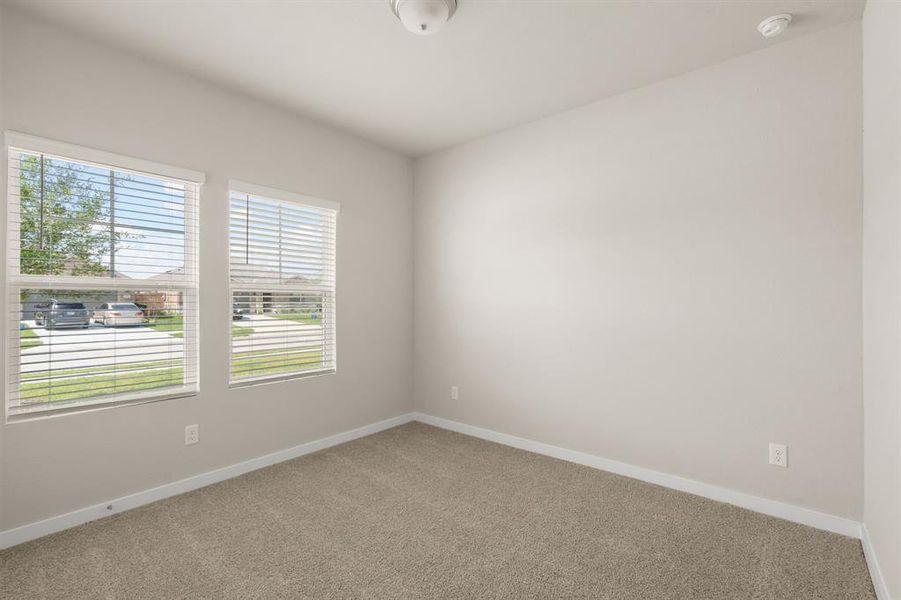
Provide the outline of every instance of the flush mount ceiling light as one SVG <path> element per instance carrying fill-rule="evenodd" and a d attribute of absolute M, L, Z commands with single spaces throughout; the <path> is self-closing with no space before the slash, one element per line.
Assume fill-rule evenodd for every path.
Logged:
<path fill-rule="evenodd" d="M 430 35 L 442 29 L 454 13 L 457 6 L 456 0 L 389 0 L 393 12 L 403 24 L 408 31 L 420 35 Z"/>
<path fill-rule="evenodd" d="M 757 29 L 764 37 L 769 38 L 776 37 L 785 31 L 792 20 L 792 14 L 780 14 L 766 18 L 758 25 Z"/>

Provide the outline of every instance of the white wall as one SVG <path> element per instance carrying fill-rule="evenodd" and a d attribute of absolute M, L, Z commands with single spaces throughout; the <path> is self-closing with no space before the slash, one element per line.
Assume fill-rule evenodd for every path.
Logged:
<path fill-rule="evenodd" d="M 883 575 L 893 597 L 901 599 L 901 339 L 898 334 L 901 323 L 901 152 L 901 3 L 869 0 L 863 18 L 864 155 L 864 293 L 863 298 L 865 453 L 865 501 L 864 520 Z"/>
<path fill-rule="evenodd" d="M 861 24 L 850 23 L 451 149 L 417 161 L 414 173 L 414 394 L 417 410 L 854 519 L 862 516 L 861 263 Z M 770 440 L 790 445 L 790 469 L 766 465 Z M 460 386 L 460 400 L 449 399 L 449 386 Z"/>
<path fill-rule="evenodd" d="M 407 412 L 411 409 L 412 284 L 411 231 L 412 166 L 410 160 L 361 140 L 191 79 L 8 10 L 3 22 L 3 127 L 15 130 L 206 172 L 208 179 L 201 199 L 201 394 L 194 398 L 100 411 L 2 426 L 1 530 L 192 475 Z M 227 179 L 233 178 L 340 201 L 338 264 L 338 374 L 239 390 L 227 390 L 228 331 L 230 320 L 226 290 Z M 183 426 L 200 423 L 201 444 L 183 446 Z"/>

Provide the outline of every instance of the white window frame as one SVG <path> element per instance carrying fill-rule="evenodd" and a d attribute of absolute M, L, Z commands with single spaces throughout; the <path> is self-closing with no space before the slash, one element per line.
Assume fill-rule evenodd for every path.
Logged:
<path fill-rule="evenodd" d="M 230 199 L 232 193 L 246 194 L 277 202 L 290 202 L 305 206 L 333 210 L 336 214 L 336 228 L 333 252 L 335 277 L 331 315 L 332 320 L 336 321 L 337 305 L 337 218 L 340 213 L 341 204 L 333 201 L 238 180 L 229 180 L 229 201 L 227 209 L 230 215 Z M 332 339 L 333 357 L 332 366 L 295 373 L 277 374 L 233 380 L 232 371 L 233 340 L 231 335 L 233 302 L 233 288 L 231 279 L 231 262 L 229 258 L 229 264 L 227 300 L 229 324 L 227 330 L 229 334 L 229 357 L 228 386 L 232 389 L 333 374 L 337 372 L 337 322 L 332 324 Z M 225 256 L 230 257 L 230 218 L 227 218 L 226 247 Z M 270 291 L 280 286 L 271 284 L 255 286 Z M 252 289 L 255 285 L 241 285 L 239 291 Z M 294 286 L 284 286 L 284 291 L 297 291 Z"/>
<path fill-rule="evenodd" d="M 193 202 L 186 202 L 184 219 L 193 221 L 195 227 L 185 227 L 185 282 L 176 284 L 171 281 L 135 280 L 95 277 L 28 275 L 20 273 L 19 234 L 11 235 L 9 216 L 12 210 L 18 207 L 18 194 L 10 194 L 10 181 L 8 172 L 2 193 L 6 199 L 4 207 L 4 234 L 7 239 L 2 291 L 6 300 L 0 327 L 4 340 L 3 359 L 7 370 L 18 369 L 19 327 L 11 328 L 11 315 L 21 312 L 21 306 L 12 302 L 11 290 L 29 288 L 118 290 L 139 288 L 144 289 L 170 289 L 174 284 L 193 292 L 196 311 L 199 317 L 199 261 L 198 246 L 199 228 L 197 224 L 201 188 L 206 179 L 204 173 L 13 131 L 6 131 L 3 138 L 6 151 L 5 173 L 15 152 L 39 153 L 49 157 L 83 162 L 94 166 L 197 185 L 197 192 Z M 186 365 L 193 364 L 197 375 L 197 384 L 167 390 L 163 393 L 135 392 L 118 394 L 111 398 L 90 399 L 57 407 L 37 407 L 11 412 L 10 382 L 15 371 L 6 373 L 7 379 L 3 394 L 6 422 L 171 399 L 196 395 L 200 386 L 199 361 L 199 324 L 193 319 L 184 323 L 184 356 Z"/>

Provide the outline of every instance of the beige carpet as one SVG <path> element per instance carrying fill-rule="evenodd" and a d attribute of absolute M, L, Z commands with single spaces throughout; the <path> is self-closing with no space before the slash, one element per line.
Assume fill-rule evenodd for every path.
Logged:
<path fill-rule="evenodd" d="M 4 598 L 111 598 L 134 599 L 197 598 L 409 598 L 782 599 L 874 598 L 859 542 L 697 497 L 419 424 L 413 423 L 0 552 L 0 596 Z"/>

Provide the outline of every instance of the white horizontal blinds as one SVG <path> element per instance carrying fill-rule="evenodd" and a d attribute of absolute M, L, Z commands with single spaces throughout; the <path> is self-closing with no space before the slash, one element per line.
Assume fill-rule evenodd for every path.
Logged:
<path fill-rule="evenodd" d="M 9 364 L 8 414 L 18 414 L 189 393 L 197 388 L 197 222 L 199 184 L 10 146 L 8 173 L 8 326 L 7 353 Z"/>
<path fill-rule="evenodd" d="M 289 200 L 279 200 L 233 190 L 230 196 L 230 278 L 232 308 L 231 353 L 231 383 L 240 384 L 260 380 L 334 371 L 336 363 L 335 330 L 335 262 L 336 210 Z"/>

